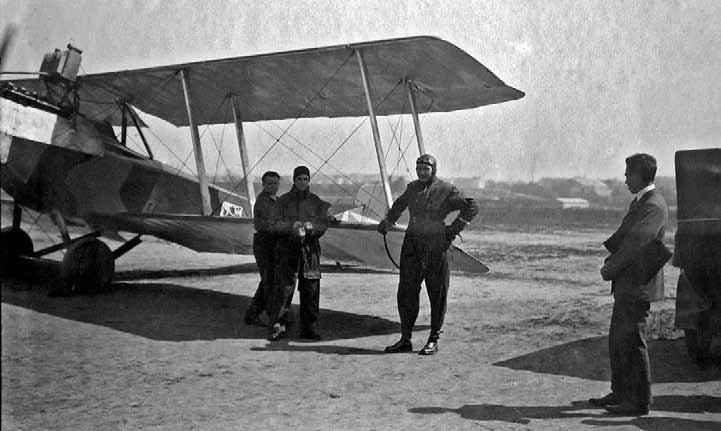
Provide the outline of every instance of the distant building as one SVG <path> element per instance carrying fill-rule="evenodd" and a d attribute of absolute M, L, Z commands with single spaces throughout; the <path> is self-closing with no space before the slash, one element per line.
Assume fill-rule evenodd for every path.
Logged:
<path fill-rule="evenodd" d="M 561 204 L 561 209 L 582 208 L 589 208 L 589 203 L 586 199 L 578 198 L 563 197 L 559 197 L 555 199 Z"/>
<path fill-rule="evenodd" d="M 448 178 L 448 182 L 454 185 L 460 189 L 466 189 L 470 190 L 483 189 L 485 184 L 485 180 L 479 177 L 455 177 L 453 178 Z"/>
<path fill-rule="evenodd" d="M 581 177 L 576 177 L 572 179 L 588 190 L 589 189 L 593 191 L 597 196 L 607 198 L 611 196 L 612 192 L 611 188 L 600 180 Z"/>

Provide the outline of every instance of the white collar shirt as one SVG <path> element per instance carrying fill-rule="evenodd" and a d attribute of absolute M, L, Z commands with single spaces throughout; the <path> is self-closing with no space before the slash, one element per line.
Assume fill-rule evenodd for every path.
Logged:
<path fill-rule="evenodd" d="M 655 184 L 652 183 L 642 189 L 635 195 L 635 199 L 636 201 L 640 201 L 643 196 L 650 191 L 655 189 Z"/>

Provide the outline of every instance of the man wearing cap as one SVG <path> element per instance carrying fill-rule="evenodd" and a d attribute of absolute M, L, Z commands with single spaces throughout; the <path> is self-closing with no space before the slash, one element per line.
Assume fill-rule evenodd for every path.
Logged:
<path fill-rule="evenodd" d="M 252 247 L 260 276 L 260 281 L 254 296 L 244 316 L 244 322 L 249 325 L 262 323 L 259 315 L 263 312 L 268 313 L 268 306 L 269 295 L 273 287 L 273 263 L 277 237 L 275 230 L 278 216 L 277 211 L 277 194 L 280 176 L 276 171 L 266 171 L 261 178 L 263 191 L 257 197 L 253 210 L 255 233 L 253 239 Z"/>
<path fill-rule="evenodd" d="M 404 193 L 395 201 L 385 217 L 378 226 L 378 231 L 383 234 L 397 221 L 403 211 L 408 208 L 410 217 L 401 252 L 400 267 L 400 277 L 397 295 L 398 310 L 401 322 L 401 337 L 399 341 L 385 348 L 386 353 L 408 352 L 412 351 L 412 332 L 419 310 L 419 298 L 421 282 L 425 281 L 431 307 L 431 332 L 426 344 L 418 353 L 422 355 L 434 355 L 438 350 L 438 340 L 444 319 L 449 281 L 449 270 L 447 258 L 447 251 L 453 240 L 476 215 L 479 209 L 475 201 L 464 197 L 456 187 L 436 177 L 436 159 L 427 153 L 416 159 L 416 172 L 419 180 L 411 182 Z M 444 222 L 446 216 L 454 210 L 460 210 L 458 217 L 447 227 Z"/>
<path fill-rule="evenodd" d="M 276 228 L 280 235 L 276 249 L 275 262 L 275 284 L 270 315 L 272 325 L 268 339 L 274 341 L 285 336 L 286 329 L 283 322 L 288 311 L 290 302 L 294 292 L 296 279 L 300 296 L 300 328 L 299 337 L 316 341 L 322 339 L 315 326 L 319 316 L 320 258 L 321 253 L 319 239 L 326 232 L 328 221 L 327 211 L 331 205 L 309 191 L 310 171 L 306 166 L 297 166 L 293 173 L 293 186 L 291 190 L 278 198 L 278 208 L 279 222 Z"/>

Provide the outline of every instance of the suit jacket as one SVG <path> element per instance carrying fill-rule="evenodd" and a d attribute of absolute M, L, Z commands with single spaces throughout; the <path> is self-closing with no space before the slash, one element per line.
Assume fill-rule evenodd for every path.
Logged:
<path fill-rule="evenodd" d="M 612 288 L 615 299 L 640 299 L 648 301 L 663 299 L 664 286 L 662 269 L 646 284 L 641 283 L 642 276 L 639 270 L 643 252 L 654 239 L 663 240 L 668 219 L 668 212 L 666 202 L 658 191 L 654 189 L 644 194 L 638 202 L 632 203 L 618 230 L 603 243 L 611 254 L 606 262 L 607 271 L 612 281 Z"/>

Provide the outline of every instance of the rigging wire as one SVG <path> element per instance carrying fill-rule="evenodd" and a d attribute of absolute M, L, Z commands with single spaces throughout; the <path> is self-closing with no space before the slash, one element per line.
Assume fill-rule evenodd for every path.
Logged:
<path fill-rule="evenodd" d="M 354 55 L 352 51 L 336 69 L 330 77 L 326 80 L 318 91 L 307 101 L 303 107 L 279 137 L 275 138 L 275 142 L 268 148 L 248 171 L 249 172 L 244 172 L 243 176 L 237 184 L 233 185 L 231 190 L 234 191 L 239 187 L 242 182 L 247 180 L 250 175 L 280 141 L 295 123 L 307 110 L 315 100 L 319 98 L 322 92 Z M 257 113 L 261 113 L 255 107 L 250 106 Z"/>
<path fill-rule="evenodd" d="M 261 130 L 275 139 L 273 144 L 254 165 L 239 183 L 233 186 L 232 191 L 236 190 L 242 182 L 279 142 L 291 151 L 297 156 L 312 166 L 316 172 L 321 174 L 346 193 L 353 195 L 349 191 L 327 175 L 321 173 L 320 168 L 316 168 L 312 163 L 291 149 L 284 143 L 280 141 L 285 135 L 289 135 L 299 144 L 308 150 L 319 159 L 324 161 L 321 167 L 328 165 L 341 173 L 341 176 L 347 179 L 360 190 L 364 184 L 358 184 L 350 177 L 329 163 L 331 158 L 339 151 L 360 128 L 361 125 L 367 121 L 367 117 L 362 120 L 351 133 L 331 155 L 326 160 L 309 147 L 301 142 L 296 138 L 290 135 L 289 131 L 299 117 L 298 116 L 284 129 L 274 123 L 273 124 L 284 132 L 277 138 L 270 132 L 259 124 L 257 125 Z M 403 81 L 399 80 L 393 88 L 386 93 L 377 106 L 380 107 L 397 89 L 401 85 Z M 378 202 L 385 205 L 385 202 L 373 192 L 369 198 Z M 317 98 L 317 94 L 305 105 L 304 110 Z M 340 69 L 339 67 L 320 91 L 322 91 L 325 87 Z M 382 215 L 372 211 L 376 215 L 382 217 Z M 349 56 L 344 63 L 348 62 Z"/>
<path fill-rule="evenodd" d="M 387 159 L 398 128 L 398 125 L 402 124 L 401 121 L 402 117 L 400 115 L 395 131 L 387 117 L 386 120 L 390 127 L 392 131 L 391 142 L 386 150 L 385 150 L 383 158 L 385 160 Z M 371 190 L 370 198 L 387 206 L 387 203 L 376 196 L 376 191 L 379 184 L 378 182 L 375 182 Z M 403 81 L 399 81 L 393 89 L 393 92 Z M 405 99 L 404 101 L 401 110 L 402 113 L 406 105 Z M 374 213 L 376 213 L 367 205 L 364 207 Z M 391 94 L 389 94 L 382 100 L 384 101 Z M 381 217 L 383 217 L 386 215 L 376 214 Z M 383 183 L 383 179 L 381 177 L 381 184 Z"/>
<path fill-rule="evenodd" d="M 405 155 L 407 152 L 416 135 L 414 134 L 412 135 L 411 135 L 406 144 L 405 148 L 401 151 L 400 143 L 399 141 L 399 146 L 400 156 L 397 162 L 397 167 L 400 163 L 401 159 L 402 159 L 406 168 L 407 173 L 412 177 L 413 176 L 413 172 L 411 172 L 411 171 L 406 158 Z"/>
<path fill-rule="evenodd" d="M 342 185 L 335 183 L 331 177 L 319 171 L 317 166 L 316 166 L 310 161 L 304 159 L 302 155 L 300 155 L 297 151 L 293 149 L 283 141 L 279 141 L 284 147 L 290 151 L 300 159 L 303 160 L 311 166 L 315 172 L 320 174 L 329 179 L 336 185 L 342 189 L 342 190 L 352 196 L 352 192 L 344 188 Z M 274 137 L 270 132 L 263 128 L 262 131 L 263 131 L 272 137 Z"/>
<path fill-rule="evenodd" d="M 179 175 L 184 169 L 188 170 L 187 162 L 194 153 L 194 149 L 191 149 L 185 159 L 186 160 L 181 160 L 181 166 L 176 168 L 175 172 L 170 174 L 170 179 L 167 185 L 170 187 L 181 179 Z M 229 97 L 225 97 L 220 101 L 213 114 L 216 115 L 221 110 L 223 106 L 227 101 Z M 179 159 L 171 148 L 164 144 L 160 138 L 154 133 L 152 133 L 158 141 L 165 146 L 172 155 Z M 187 195 L 186 198 L 194 201 L 193 195 Z M 206 127 L 202 136 L 199 133 L 199 137 L 203 137 L 208 128 Z M 212 215 L 216 209 L 211 208 L 211 213 Z M 193 176 L 192 171 L 189 175 Z"/>
<path fill-rule="evenodd" d="M 354 185 L 362 189 L 363 184 L 358 184 L 353 181 L 349 176 L 343 173 L 340 169 L 329 164 L 330 159 L 335 156 L 340 149 L 348 142 L 349 138 L 359 130 L 360 126 L 366 122 L 368 118 L 366 116 L 352 132 L 350 136 L 345 140 L 341 144 L 324 162 L 323 166 L 327 164 L 333 168 L 337 171 L 341 173 L 342 177 L 346 178 Z M 390 91 L 386 93 L 377 106 L 380 107 L 395 91 L 400 85 L 402 81 L 399 81 Z M 373 191 L 371 194 L 371 199 L 373 199 L 380 203 L 385 204 L 379 197 L 375 196 L 375 185 Z M 384 159 L 387 158 L 387 152 L 384 156 Z M 339 185 L 337 183 L 333 182 L 335 185 Z M 381 214 L 375 214 L 381 216 Z"/>
<path fill-rule="evenodd" d="M 321 88 L 309 99 L 296 117 L 290 123 L 285 130 L 267 150 L 263 154 L 259 159 L 249 170 L 249 172 L 245 172 L 243 180 L 245 180 L 250 174 L 279 142 L 295 123 L 312 104 L 315 100 L 319 98 L 322 92 L 335 77 L 340 70 L 346 65 L 350 58 L 354 56 L 354 52 L 351 52 L 330 77 L 326 80 Z M 254 110 L 259 113 L 258 109 L 252 108 Z"/>
<path fill-rule="evenodd" d="M 140 96 L 137 100 L 138 102 L 148 100 L 155 96 L 155 94 L 165 89 L 172 78 L 176 76 L 177 72 L 168 75 L 161 81 L 159 85 L 154 82 L 150 82 L 140 90 L 133 93 Z M 122 91 L 114 87 L 110 84 L 106 84 L 110 87 L 103 89 L 117 96 L 120 100 L 124 100 L 126 98 L 126 94 Z M 87 117 L 93 120 L 98 120 L 102 114 L 104 118 L 107 113 L 119 108 L 118 104 L 114 102 L 113 106 L 97 113 L 93 117 Z M 125 103 L 131 104 L 128 100 Z"/>

